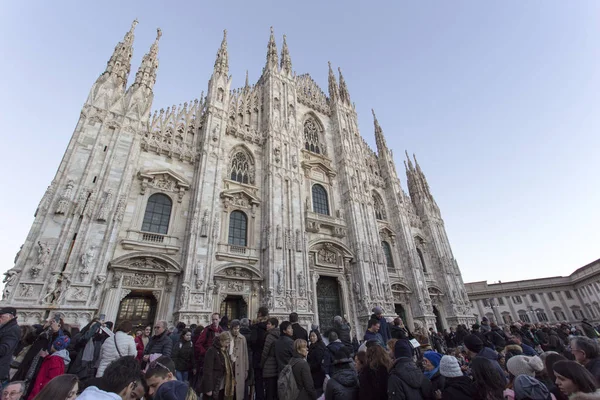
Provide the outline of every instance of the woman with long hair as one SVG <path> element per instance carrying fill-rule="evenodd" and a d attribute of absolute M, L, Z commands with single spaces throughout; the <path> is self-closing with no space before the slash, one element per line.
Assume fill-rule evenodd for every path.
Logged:
<path fill-rule="evenodd" d="M 359 400 L 376 399 L 387 399 L 388 373 L 392 363 L 388 352 L 380 346 L 372 346 L 367 348 L 366 355 L 366 364 L 361 370 L 358 376 L 359 380 Z"/>
<path fill-rule="evenodd" d="M 562 393 L 571 398 L 573 395 L 581 393 L 594 393 L 598 389 L 593 375 L 584 367 L 575 361 L 558 361 L 553 364 L 552 370 L 556 378 L 555 383 Z"/>
<path fill-rule="evenodd" d="M 192 334 L 190 329 L 182 329 L 180 336 L 180 340 L 173 345 L 172 358 L 175 364 L 177 380 L 187 382 L 189 377 L 189 372 L 192 368 L 193 364 L 193 345 L 191 341 Z"/>
<path fill-rule="evenodd" d="M 503 392 L 506 384 L 506 379 L 500 372 L 493 362 L 488 359 L 481 357 L 475 357 L 471 362 L 470 366 L 475 387 L 476 397 L 477 400 L 504 400 Z"/>
<path fill-rule="evenodd" d="M 213 345 L 207 350 L 204 361 L 204 368 L 200 388 L 204 399 L 216 399 L 233 400 L 235 387 L 234 380 L 234 366 L 230 358 L 229 351 L 231 340 L 230 332 L 224 332 L 213 339 Z"/>
<path fill-rule="evenodd" d="M 75 400 L 78 394 L 80 387 L 78 377 L 72 374 L 65 374 L 56 377 L 49 381 L 39 393 L 35 396 L 33 400 L 43 400 L 47 399 L 56 400 Z"/>
<path fill-rule="evenodd" d="M 308 353 L 308 346 L 306 341 L 302 339 L 296 339 L 293 344 L 293 356 L 289 362 L 292 367 L 292 372 L 298 388 L 299 394 L 297 398 L 292 400 L 313 400 L 317 399 L 317 395 L 312 377 L 310 371 L 310 367 L 306 360 Z"/>
<path fill-rule="evenodd" d="M 312 330 L 309 335 L 309 343 L 307 361 L 310 367 L 311 376 L 318 396 L 320 396 L 323 392 L 323 385 L 325 377 L 325 373 L 323 369 L 323 362 L 327 349 L 318 330 Z"/>
<path fill-rule="evenodd" d="M 551 393 L 555 396 L 557 400 L 568 400 L 568 397 L 564 395 L 556 385 L 556 377 L 554 373 L 553 368 L 554 364 L 559 361 L 565 361 L 568 359 L 563 356 L 559 354 L 549 354 L 545 360 L 545 365 L 546 373 L 548 377 L 548 384 L 547 386 Z"/>

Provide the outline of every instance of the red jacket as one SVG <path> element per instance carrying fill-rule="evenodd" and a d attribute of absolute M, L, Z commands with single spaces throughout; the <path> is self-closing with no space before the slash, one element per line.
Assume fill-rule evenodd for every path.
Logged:
<path fill-rule="evenodd" d="M 207 351 L 212 345 L 214 337 L 219 334 L 223 332 L 222 328 L 218 325 L 216 329 L 212 324 L 203 330 L 201 334 L 196 341 L 194 345 L 195 355 L 197 359 L 200 357 L 204 357 Z"/>
<path fill-rule="evenodd" d="M 141 361 L 143 357 L 144 347 L 143 340 L 142 342 L 142 337 L 135 336 L 134 340 L 136 345 L 137 354 L 136 359 L 140 360 Z"/>
<path fill-rule="evenodd" d="M 59 376 L 65 373 L 65 360 L 61 354 L 54 353 L 45 357 L 41 365 L 29 396 L 27 400 L 32 400 L 41 390 L 47 383 L 51 381 L 54 377 Z M 68 354 L 65 349 L 66 356 L 68 359 Z"/>

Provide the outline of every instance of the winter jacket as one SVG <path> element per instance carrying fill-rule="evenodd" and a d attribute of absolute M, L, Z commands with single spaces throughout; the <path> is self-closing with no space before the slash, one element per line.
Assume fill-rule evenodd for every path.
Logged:
<path fill-rule="evenodd" d="M 17 318 L 13 318 L 4 324 L 0 326 L 0 381 L 6 380 L 9 376 L 10 364 L 12 359 L 13 353 L 20 341 L 21 333 L 20 329 L 17 323 Z"/>
<path fill-rule="evenodd" d="M 245 337 L 247 346 L 248 358 L 248 378 L 246 383 L 249 385 L 254 385 L 254 377 L 253 356 L 253 352 L 250 346 L 251 333 L 252 333 L 250 327 L 240 327 L 240 333 Z"/>
<path fill-rule="evenodd" d="M 379 333 L 381 334 L 383 340 L 384 346 L 383 345 L 384 349 L 386 344 L 388 340 L 392 338 L 391 336 L 390 327 L 385 317 L 381 316 L 381 318 L 377 318 L 375 314 L 372 314 L 371 319 L 375 319 L 379 321 L 380 325 Z"/>
<path fill-rule="evenodd" d="M 446 377 L 444 387 L 441 392 L 442 392 L 442 400 L 472 400 L 475 395 L 475 387 L 470 377 L 464 376 L 459 377 L 451 377 L 453 378 Z"/>
<path fill-rule="evenodd" d="M 151 337 L 149 342 L 144 351 L 144 355 L 159 354 L 170 357 L 172 353 L 172 348 L 173 344 L 166 331 L 160 335 L 156 335 Z"/>
<path fill-rule="evenodd" d="M 344 347 L 343 343 L 339 340 L 330 343 L 326 346 L 326 350 L 324 357 L 323 364 L 323 368 L 326 374 L 332 375 L 332 368 L 334 361 L 334 357 L 336 352 Z"/>
<path fill-rule="evenodd" d="M 438 390 L 440 390 L 440 391 L 444 388 L 445 384 L 445 380 L 446 378 L 440 374 L 439 369 L 430 379 L 430 380 L 432 387 L 432 391 L 434 392 Z"/>
<path fill-rule="evenodd" d="M 359 400 L 382 399 L 387 399 L 388 372 L 386 367 L 380 366 L 378 370 L 374 370 L 367 366 L 365 366 L 358 375 L 360 385 L 359 394 Z"/>
<path fill-rule="evenodd" d="M 432 390 L 430 381 L 425 377 L 421 371 L 411 359 L 402 357 L 396 360 L 388 378 L 388 400 L 422 400 L 431 397 Z"/>
<path fill-rule="evenodd" d="M 351 332 L 350 334 L 351 329 L 349 324 L 345 323 L 340 323 L 334 322 L 333 330 L 337 333 L 339 339 L 350 352 L 349 354 L 354 354 L 354 349 L 352 343 Z"/>
<path fill-rule="evenodd" d="M 315 388 L 322 388 L 324 382 L 325 376 L 325 372 L 323 364 L 327 349 L 323 341 L 320 340 L 315 343 L 310 345 L 308 354 L 307 361 L 309 365 Z"/>
<path fill-rule="evenodd" d="M 529 356 L 537 356 L 538 354 L 533 348 L 525 343 L 522 342 L 521 345 L 520 345 L 523 351 L 523 354 Z"/>
<path fill-rule="evenodd" d="M 289 336 L 284 334 L 280 336 L 274 345 L 275 356 L 277 363 L 277 370 L 279 374 L 288 363 L 293 356 L 294 352 L 293 348 L 294 340 Z"/>
<path fill-rule="evenodd" d="M 476 356 L 477 357 L 481 357 L 486 358 L 493 362 L 495 367 L 499 370 L 502 376 L 506 376 L 505 372 L 504 371 L 498 362 L 498 353 L 493 350 L 489 349 L 491 348 L 484 347 Z"/>
<path fill-rule="evenodd" d="M 214 325 L 210 325 L 204 328 L 204 329 L 194 344 L 195 355 L 197 359 L 204 357 L 207 351 L 212 345 L 215 336 L 223 332 L 221 326 L 214 327 Z"/>
<path fill-rule="evenodd" d="M 266 337 L 261 357 L 260 367 L 263 369 L 263 378 L 270 378 L 277 377 L 278 373 L 277 360 L 275 354 L 275 344 L 278 340 L 280 336 L 280 329 L 277 327 L 271 329 L 268 333 Z"/>
<path fill-rule="evenodd" d="M 266 337 L 267 337 L 266 321 L 261 321 L 252 325 L 250 329 L 251 329 L 250 339 L 248 344 L 252 352 L 252 364 L 253 368 L 261 368 L 261 359 Z"/>
<path fill-rule="evenodd" d="M 31 389 L 28 400 L 32 400 L 41 390 L 43 387 L 55 377 L 64 374 L 66 367 L 70 362 L 68 351 L 63 349 L 45 357 L 42 363 Z"/>
<path fill-rule="evenodd" d="M 225 376 L 226 370 L 226 362 L 225 357 L 230 357 L 221 350 L 220 339 L 213 339 L 213 346 L 209 348 L 205 354 L 203 374 L 200 385 L 200 392 L 205 393 L 218 391 Z"/>
<path fill-rule="evenodd" d="M 179 341 L 174 344 L 174 346 L 171 357 L 174 362 L 176 370 L 183 372 L 191 370 L 193 366 L 193 355 L 194 349 L 191 341 Z"/>
<path fill-rule="evenodd" d="M 96 377 L 102 377 L 107 366 L 113 361 L 124 356 L 137 356 L 137 350 L 134 338 L 124 332 L 120 331 L 115 333 L 115 335 L 105 340 L 101 348 L 100 355 L 100 361 L 96 375 Z"/>
<path fill-rule="evenodd" d="M 300 339 L 302 339 L 308 342 L 308 332 L 298 323 L 292 323 L 293 331 L 293 340 Z"/>
<path fill-rule="evenodd" d="M 141 337 L 137 336 L 134 339 L 134 341 L 136 345 L 137 354 L 136 359 L 140 360 L 141 361 L 143 357 L 144 347 L 143 341 Z"/>
<path fill-rule="evenodd" d="M 383 337 L 380 332 L 382 331 L 380 329 L 380 331 L 376 333 L 370 332 L 372 331 L 367 330 L 364 336 L 364 340 L 367 341 L 371 340 L 375 340 L 384 348 L 386 348 L 386 345 L 387 341 L 384 341 Z"/>
<path fill-rule="evenodd" d="M 585 367 L 595 378 L 597 382 L 600 382 L 600 358 L 593 358 L 595 359 L 590 359 L 585 365 Z"/>
<path fill-rule="evenodd" d="M 296 400 L 317 400 L 317 395 L 310 371 L 310 367 L 306 360 L 298 353 L 294 352 L 292 359 L 297 360 L 293 366 L 292 371 L 298 388 L 300 393 Z"/>
<path fill-rule="evenodd" d="M 122 398 L 118 395 L 114 393 L 108 392 L 101 390 L 94 386 L 88 386 L 77 398 L 77 400 L 121 400 Z"/>
<path fill-rule="evenodd" d="M 342 360 L 336 361 L 331 378 L 328 381 L 325 391 L 325 400 L 358 400 L 359 392 L 359 382 L 357 374 L 353 367 L 351 365 L 351 359 L 344 359 Z"/>
<path fill-rule="evenodd" d="M 548 339 L 548 343 L 545 351 L 554 351 L 559 353 L 559 354 L 563 352 L 564 350 L 564 345 L 561 339 L 556 331 L 552 330 L 551 329 Z"/>
<path fill-rule="evenodd" d="M 506 339 L 504 333 L 500 328 L 496 327 L 495 327 L 485 334 L 485 335 L 488 340 L 488 341 L 492 342 L 496 349 L 497 348 L 504 348 L 506 345 Z"/>
<path fill-rule="evenodd" d="M 391 337 L 394 339 L 408 339 L 408 335 L 406 329 L 401 327 L 401 326 L 392 325 L 390 329 L 391 333 Z"/>
<path fill-rule="evenodd" d="M 597 339 L 598 338 L 598 334 L 595 329 L 590 323 L 586 321 L 582 321 L 581 325 L 584 332 L 586 336 L 593 339 Z"/>

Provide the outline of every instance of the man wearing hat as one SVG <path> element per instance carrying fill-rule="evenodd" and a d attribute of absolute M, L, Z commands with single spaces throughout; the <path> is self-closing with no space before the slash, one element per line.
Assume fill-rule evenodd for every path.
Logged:
<path fill-rule="evenodd" d="M 504 372 L 502 368 L 498 362 L 498 353 L 495 351 L 487 347 L 485 347 L 483 341 L 479 337 L 474 334 L 470 334 L 464 338 L 464 345 L 466 348 L 468 353 L 471 358 L 477 357 L 481 357 L 486 358 L 492 361 L 496 367 L 501 373 L 504 377 Z"/>
<path fill-rule="evenodd" d="M 0 389 L 5 387 L 8 383 L 10 366 L 12 355 L 20 340 L 20 329 L 17 323 L 16 313 L 16 309 L 12 307 L 4 307 L 0 309 L 0 382 L 1 386 Z"/>
<path fill-rule="evenodd" d="M 379 321 L 380 327 L 379 332 L 383 340 L 383 343 L 387 344 L 388 340 L 392 338 L 390 329 L 389 325 L 386 320 L 386 319 L 383 315 L 383 310 L 381 307 L 377 306 L 372 309 L 373 314 L 370 319 L 375 319 Z"/>

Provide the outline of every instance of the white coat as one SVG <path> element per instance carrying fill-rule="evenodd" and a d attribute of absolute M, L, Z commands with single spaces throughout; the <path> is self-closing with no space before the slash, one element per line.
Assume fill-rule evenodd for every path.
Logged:
<path fill-rule="evenodd" d="M 136 344 L 133 337 L 121 331 L 119 331 L 113 336 L 106 339 L 101 347 L 100 356 L 100 361 L 96 377 L 102 377 L 106 368 L 112 361 L 116 360 L 122 356 L 137 356 Z M 120 352 L 120 356 L 115 345 L 116 344 Z"/>

